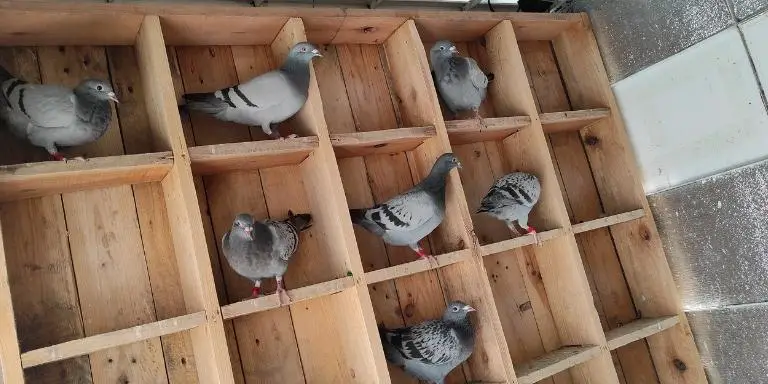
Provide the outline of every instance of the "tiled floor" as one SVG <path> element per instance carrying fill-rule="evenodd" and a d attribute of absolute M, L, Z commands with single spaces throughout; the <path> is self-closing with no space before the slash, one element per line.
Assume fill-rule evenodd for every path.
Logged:
<path fill-rule="evenodd" d="M 642 170 L 646 192 L 651 193 L 691 181 L 764 158 L 768 156 L 768 117 L 746 50 L 736 27 L 732 27 L 692 47 L 615 84 L 614 89 Z"/>
<path fill-rule="evenodd" d="M 768 86 L 768 10 L 766 12 L 746 22 L 742 25 L 742 29 L 746 43 L 753 60 L 757 74 L 764 91 Z M 768 0 L 766 0 L 766 4 L 768 4 Z"/>

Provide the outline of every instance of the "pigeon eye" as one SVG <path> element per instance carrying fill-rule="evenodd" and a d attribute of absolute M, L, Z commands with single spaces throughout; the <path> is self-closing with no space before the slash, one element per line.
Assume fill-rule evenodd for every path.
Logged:
<path fill-rule="evenodd" d="M 99 91 L 102 91 L 103 89 L 104 88 L 100 85 L 99 85 L 95 88 Z"/>
<path fill-rule="evenodd" d="M 445 50 L 445 48 L 446 47 L 442 46 L 441 45 L 440 50 Z"/>
<path fill-rule="evenodd" d="M 458 312 L 459 310 L 460 309 L 456 306 L 454 306 L 453 308 L 452 306 L 452 311 L 454 312 Z"/>

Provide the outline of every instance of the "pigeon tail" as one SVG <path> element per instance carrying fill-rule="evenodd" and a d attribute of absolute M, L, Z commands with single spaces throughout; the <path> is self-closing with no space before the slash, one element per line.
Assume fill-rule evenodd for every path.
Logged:
<path fill-rule="evenodd" d="M 191 110 L 195 110 L 214 115 L 224 111 L 228 106 L 226 102 L 216 97 L 214 93 L 194 93 L 184 95 L 184 99 L 186 107 Z"/>
<path fill-rule="evenodd" d="M 289 209 L 289 217 L 286 221 L 298 232 L 308 229 L 312 226 L 312 218 L 311 214 L 300 214 L 296 215 L 291 211 Z"/>
<path fill-rule="evenodd" d="M 0 84 L 1 84 L 8 80 L 9 80 L 16 78 L 1 65 L 0 66 Z"/>
<path fill-rule="evenodd" d="M 364 222 L 368 220 L 365 218 L 365 214 L 367 210 L 368 209 L 351 209 L 349 210 L 351 218 L 351 219 L 354 224 L 363 225 L 363 221 Z"/>

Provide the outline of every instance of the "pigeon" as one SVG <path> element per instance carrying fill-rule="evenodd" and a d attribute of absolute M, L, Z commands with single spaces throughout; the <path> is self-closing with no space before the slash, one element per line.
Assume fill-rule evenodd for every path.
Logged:
<path fill-rule="evenodd" d="M 288 219 L 281 221 L 268 220 L 261 222 L 255 221 L 251 215 L 244 213 L 237 215 L 230 230 L 222 238 L 222 249 L 231 268 L 240 275 L 249 279 L 253 282 L 252 297 L 260 297 L 261 279 L 275 277 L 277 284 L 277 293 L 281 305 L 290 303 L 291 299 L 285 291 L 282 278 L 286 271 L 291 257 L 297 249 L 299 240 L 299 232 L 311 227 L 311 215 L 307 214 L 294 215 L 290 210 Z"/>
<path fill-rule="evenodd" d="M 497 219 L 505 222 L 510 229 L 517 233 L 513 223 L 515 221 L 530 234 L 534 235 L 535 243 L 540 244 L 536 230 L 528 224 L 528 217 L 531 210 L 538 201 L 541 191 L 541 186 L 537 176 L 521 172 L 515 172 L 506 175 L 495 182 L 482 200 L 481 205 L 477 213 L 485 213 Z"/>
<path fill-rule="evenodd" d="M 385 243 L 397 246 L 408 246 L 415 251 L 421 259 L 427 259 L 436 268 L 437 262 L 433 256 L 427 255 L 418 242 L 432 232 L 443 220 L 445 212 L 445 186 L 447 174 L 454 168 L 461 167 L 459 160 L 451 153 L 445 153 L 438 158 L 427 177 L 411 189 L 383 203 L 367 209 L 350 209 L 350 215 L 353 223 L 361 226 L 376 235 L 382 237 Z"/>
<path fill-rule="evenodd" d="M 475 311 L 474 308 L 460 301 L 452 301 L 448 306 L 440 319 L 427 321 L 414 326 L 390 330 L 379 326 L 379 332 L 386 359 L 391 363 L 398 366 L 417 379 L 439 384 L 443 384 L 446 376 L 470 356 L 474 347 L 474 330 L 469 318 L 469 313 Z"/>
<path fill-rule="evenodd" d="M 244 83 L 209 93 L 188 94 L 184 96 L 186 105 L 190 109 L 210 114 L 220 120 L 253 126 L 261 126 L 262 130 L 273 139 L 281 138 L 276 126 L 297 113 L 307 101 L 310 78 L 310 62 L 315 57 L 322 57 L 318 49 L 310 43 L 302 42 L 293 46 L 281 68 L 260 75 Z"/>
<path fill-rule="evenodd" d="M 46 150 L 56 160 L 67 160 L 59 151 L 58 146 L 76 146 L 91 143 L 102 137 L 109 127 L 112 116 L 110 101 L 118 102 L 116 95 L 109 83 L 103 80 L 89 79 L 82 81 L 74 90 L 63 86 L 53 85 L 30 84 L 13 76 L 0 65 L 0 119 L 14 135 Z"/>
<path fill-rule="evenodd" d="M 482 123 L 482 119 L 479 114 L 479 108 L 486 96 L 486 89 L 488 85 L 488 78 L 481 70 L 474 59 L 460 56 L 455 45 L 449 41 L 443 40 L 437 42 L 430 50 L 431 63 L 440 97 L 451 112 L 455 115 L 462 111 L 472 111 L 475 117 Z"/>

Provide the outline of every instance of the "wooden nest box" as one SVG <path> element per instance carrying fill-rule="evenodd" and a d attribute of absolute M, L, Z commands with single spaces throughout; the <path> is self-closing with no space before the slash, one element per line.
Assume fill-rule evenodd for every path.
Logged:
<path fill-rule="evenodd" d="M 4 383 L 84 382 L 105 383 L 414 383 L 385 361 L 376 325 L 403 326 L 440 316 L 447 300 L 460 299 L 479 309 L 473 319 L 478 335 L 473 356 L 449 376 L 449 384 L 477 380 L 490 383 L 700 383 L 706 380 L 643 190 L 636 165 L 588 19 L 582 14 L 540 14 L 227 7 L 223 6 L 20 2 L 3 1 L 0 12 L 0 64 L 27 81 L 73 85 L 86 76 L 110 79 L 121 100 L 108 134 L 94 144 L 69 150 L 90 160 L 64 163 L 46 161 L 46 152 L 3 136 L 0 142 L 0 360 Z M 298 115 L 281 125 L 281 132 L 300 137 L 281 141 L 269 140 L 259 129 L 223 123 L 197 114 L 180 116 L 177 105 L 183 93 L 214 91 L 277 67 L 292 44 L 306 40 L 320 46 L 324 57 L 315 60 L 308 101 Z M 286 217 L 288 210 L 312 213 L 315 225 L 306 233 L 284 280 L 295 303 L 281 307 L 274 295 L 244 301 L 252 284 L 232 271 L 222 256 L 219 242 L 237 212 L 250 212 L 258 218 Z M 452 150 L 464 166 L 448 178 L 446 219 L 424 244 L 440 261 L 436 270 L 406 247 L 391 247 L 352 225 L 347 209 L 371 206 L 405 190 L 424 177 L 438 156 Z M 426 50 L 438 39 L 449 39 L 493 76 L 481 113 L 485 120 L 449 120 L 435 92 Z M 535 173 L 544 189 L 529 222 L 538 229 L 544 245 L 536 246 L 530 236 L 514 237 L 502 223 L 473 213 L 494 179 L 514 170 Z"/>

